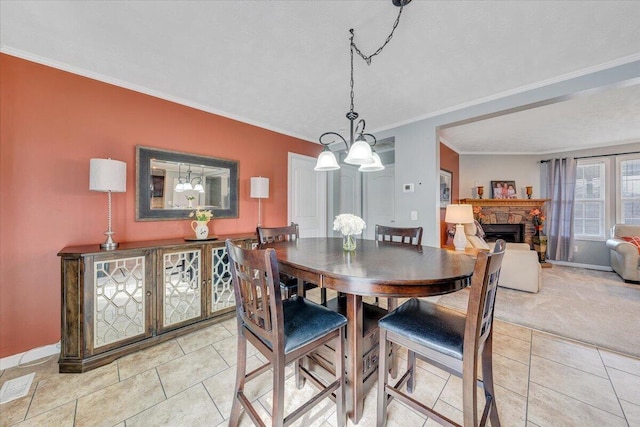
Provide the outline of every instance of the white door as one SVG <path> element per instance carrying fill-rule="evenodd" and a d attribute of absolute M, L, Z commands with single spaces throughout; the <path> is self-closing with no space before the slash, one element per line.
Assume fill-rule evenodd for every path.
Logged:
<path fill-rule="evenodd" d="M 314 172 L 316 158 L 293 153 L 288 153 L 288 210 L 289 222 L 294 222 L 299 225 L 300 237 L 326 237 L 327 209 L 327 185 L 326 172 Z"/>
<path fill-rule="evenodd" d="M 394 165 L 387 165 L 383 171 L 366 173 L 363 173 L 363 204 L 364 208 L 363 217 L 367 225 L 364 235 L 365 239 L 374 239 L 375 227 L 376 224 L 392 226 L 395 221 L 395 196 L 394 192 L 395 186 L 395 169 Z"/>
<path fill-rule="evenodd" d="M 355 167 L 347 165 L 342 165 L 340 172 L 340 190 L 339 213 L 350 213 L 358 216 L 362 216 L 361 177 L 362 173 L 358 172 L 358 167 Z"/>

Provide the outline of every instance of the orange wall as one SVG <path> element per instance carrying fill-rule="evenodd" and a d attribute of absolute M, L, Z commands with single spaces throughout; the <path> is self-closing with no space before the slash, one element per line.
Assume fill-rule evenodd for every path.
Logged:
<path fill-rule="evenodd" d="M 459 154 L 444 144 L 440 142 L 440 168 L 452 172 L 452 202 L 456 204 L 459 200 Z M 446 245 L 448 236 L 446 235 L 447 225 L 444 221 L 445 217 L 445 209 L 440 209 L 441 239 L 441 245 Z"/>
<path fill-rule="evenodd" d="M 107 223 L 107 195 L 88 191 L 89 158 L 110 158 L 127 162 L 127 192 L 113 194 L 113 227 L 116 241 L 133 241 L 186 236 L 192 233 L 188 221 L 135 222 L 135 146 L 140 145 L 239 160 L 239 218 L 214 220 L 210 229 L 217 234 L 254 231 L 257 219 L 258 200 L 249 198 L 249 177 L 261 175 L 270 178 L 270 198 L 263 201 L 263 223 L 268 226 L 285 225 L 287 220 L 287 152 L 316 156 L 321 151 L 318 145 L 222 117 L 6 55 L 0 55 L 0 357 L 10 356 L 40 346 L 57 342 L 60 338 L 60 262 L 56 252 L 68 245 L 102 243 Z"/>

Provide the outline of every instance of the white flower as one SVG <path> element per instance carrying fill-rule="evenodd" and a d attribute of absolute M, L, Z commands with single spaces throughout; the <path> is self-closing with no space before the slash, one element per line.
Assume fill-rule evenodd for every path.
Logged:
<path fill-rule="evenodd" d="M 361 234 L 364 228 L 366 228 L 366 224 L 363 219 L 355 215 L 351 214 L 341 214 L 335 217 L 333 226 L 333 230 L 341 232 L 344 235 L 354 235 Z"/>

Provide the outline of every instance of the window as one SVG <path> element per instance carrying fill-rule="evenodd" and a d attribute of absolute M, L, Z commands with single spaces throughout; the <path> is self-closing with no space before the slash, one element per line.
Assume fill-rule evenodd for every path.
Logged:
<path fill-rule="evenodd" d="M 577 239 L 588 240 L 605 240 L 605 187 L 605 162 L 601 160 L 599 161 L 578 161 L 576 179 L 574 213 L 574 237 Z"/>
<path fill-rule="evenodd" d="M 620 190 L 617 195 L 618 217 L 618 223 L 640 225 L 640 156 L 628 156 L 618 159 L 618 182 L 620 186 Z"/>

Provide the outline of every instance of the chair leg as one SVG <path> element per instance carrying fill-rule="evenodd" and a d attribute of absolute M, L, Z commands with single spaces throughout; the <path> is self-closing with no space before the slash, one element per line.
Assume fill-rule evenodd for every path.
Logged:
<path fill-rule="evenodd" d="M 345 397 L 346 395 L 345 388 L 344 349 L 345 327 L 342 327 L 335 346 L 335 355 L 336 377 L 340 383 L 339 387 L 336 391 L 336 404 L 337 426 L 340 427 L 344 427 L 347 421 Z"/>
<path fill-rule="evenodd" d="M 415 380 L 415 371 L 416 357 L 414 351 L 408 350 L 407 359 L 407 370 L 409 374 L 406 385 L 408 393 L 413 393 L 414 386 Z"/>
<path fill-rule="evenodd" d="M 389 370 L 391 377 L 395 379 L 397 377 L 398 369 L 397 345 L 390 344 L 391 357 Z M 397 298 L 387 298 L 387 308 L 388 312 L 394 311 L 397 306 Z"/>
<path fill-rule="evenodd" d="M 321 295 L 321 304 L 324 306 L 326 306 L 327 300 L 327 292 L 326 288 L 322 288 L 320 289 Z"/>
<path fill-rule="evenodd" d="M 387 382 L 388 380 L 387 357 L 389 349 L 389 344 L 387 340 L 387 333 L 385 329 L 380 329 L 379 345 L 378 386 L 377 418 L 377 427 L 382 427 L 386 426 L 388 396 L 386 390 Z"/>
<path fill-rule="evenodd" d="M 482 364 L 483 382 L 485 394 L 485 397 L 491 399 L 491 405 L 489 415 L 490 422 L 492 427 L 500 427 L 500 423 L 496 401 L 493 380 L 492 357 L 492 331 L 486 339 L 482 355 Z"/>
<path fill-rule="evenodd" d="M 273 364 L 273 392 L 272 417 L 272 427 L 282 427 L 284 424 L 284 399 L 285 377 L 285 367 L 282 358 L 277 357 Z"/>
<path fill-rule="evenodd" d="M 296 386 L 298 389 L 302 389 L 305 383 L 305 381 L 304 377 L 300 373 L 301 369 L 300 369 L 302 362 L 303 358 L 299 358 L 301 359 L 297 359 L 294 363 L 294 371 Z"/>
<path fill-rule="evenodd" d="M 479 425 L 478 410 L 478 404 L 477 381 L 478 377 L 477 364 L 477 357 L 467 357 L 466 360 L 463 356 L 463 368 L 462 372 L 463 392 L 463 423 L 464 427 L 474 427 Z"/>
<path fill-rule="evenodd" d="M 236 377 L 236 383 L 234 391 L 234 395 L 231 412 L 229 420 L 229 426 L 238 426 L 239 418 L 242 407 L 239 397 L 244 391 L 244 387 L 246 378 L 246 370 L 247 360 L 246 356 L 247 344 L 246 339 L 243 334 L 242 327 L 242 323 L 238 318 L 238 335 Z"/>

